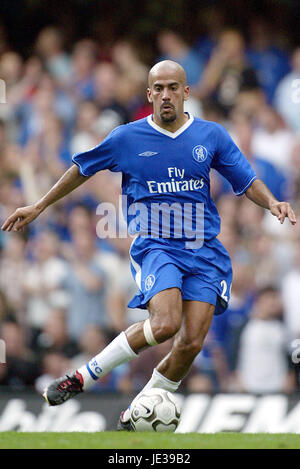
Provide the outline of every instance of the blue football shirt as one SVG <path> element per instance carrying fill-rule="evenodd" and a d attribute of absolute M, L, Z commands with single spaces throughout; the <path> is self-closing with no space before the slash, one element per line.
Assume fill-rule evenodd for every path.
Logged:
<path fill-rule="evenodd" d="M 155 124 L 151 115 L 146 118 L 127 124 L 119 126 L 110 133 L 101 144 L 86 152 L 75 154 L 72 159 L 79 168 L 80 173 L 85 176 L 90 176 L 101 170 L 109 170 L 122 173 L 122 193 L 126 200 L 125 215 L 131 235 L 136 233 L 141 235 L 169 239 L 177 238 L 187 240 L 198 238 L 208 241 L 216 237 L 220 231 L 220 218 L 215 204 L 210 195 L 210 169 L 214 168 L 228 180 L 236 195 L 242 195 L 257 177 L 254 170 L 223 127 L 219 124 L 190 116 L 186 123 L 174 133 L 168 131 Z"/>

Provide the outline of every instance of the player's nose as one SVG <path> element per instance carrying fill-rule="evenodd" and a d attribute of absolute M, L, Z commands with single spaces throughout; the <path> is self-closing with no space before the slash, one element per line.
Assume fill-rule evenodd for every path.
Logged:
<path fill-rule="evenodd" d="M 163 91 L 162 100 L 165 101 L 170 101 L 170 93 L 168 89 L 164 89 Z"/>

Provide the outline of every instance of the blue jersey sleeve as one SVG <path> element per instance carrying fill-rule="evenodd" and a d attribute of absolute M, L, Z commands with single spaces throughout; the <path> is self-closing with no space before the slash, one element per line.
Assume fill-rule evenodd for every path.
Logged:
<path fill-rule="evenodd" d="M 73 155 L 72 160 L 78 167 L 80 172 L 83 176 L 93 176 L 97 171 L 108 169 L 115 172 L 120 171 L 119 162 L 119 154 L 121 146 L 119 144 L 119 131 L 120 127 L 117 127 L 97 146 L 87 151 Z"/>
<path fill-rule="evenodd" d="M 212 166 L 215 169 L 228 180 L 232 187 L 234 192 L 238 196 L 244 194 L 246 191 L 257 177 L 253 168 L 245 157 L 233 141 L 226 130 L 221 126 L 217 124 L 217 145 L 216 152 L 213 159 Z"/>

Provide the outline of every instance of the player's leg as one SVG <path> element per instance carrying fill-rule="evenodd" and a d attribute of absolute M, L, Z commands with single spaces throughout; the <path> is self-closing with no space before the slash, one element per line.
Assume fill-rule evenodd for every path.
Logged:
<path fill-rule="evenodd" d="M 177 288 L 169 288 L 158 293 L 151 298 L 147 306 L 149 314 L 149 328 L 151 327 L 150 335 L 153 334 L 153 341 L 157 343 L 161 343 L 175 335 L 181 327 L 182 317 L 182 300 L 181 291 Z M 126 330 L 126 334 L 128 342 L 132 349 L 137 352 L 149 345 L 156 345 L 147 342 L 147 338 L 145 338 L 145 321 L 135 324 Z"/>
<path fill-rule="evenodd" d="M 174 343 L 170 352 L 158 365 L 154 370 L 151 378 L 141 392 L 147 389 L 154 388 L 161 388 L 171 392 L 176 392 L 182 380 L 189 370 L 196 356 L 202 349 L 203 343 L 209 329 L 215 309 L 214 305 L 205 302 L 195 301 L 183 301 L 183 316 L 180 329 L 175 338 Z M 118 429 L 130 431 L 130 408 L 127 408 L 121 415 L 118 425 Z"/>
<path fill-rule="evenodd" d="M 163 342 L 176 334 L 180 328 L 182 319 L 182 302 L 181 291 L 177 288 L 172 288 L 161 291 L 152 297 L 149 303 L 149 319 L 133 325 L 119 335 L 106 347 L 96 356 L 85 365 L 80 368 L 70 376 L 66 376 L 59 379 L 50 384 L 44 393 L 44 397 L 50 405 L 57 405 L 61 404 L 70 398 L 87 389 L 93 385 L 95 381 L 109 373 L 112 369 L 137 357 L 139 352 L 149 346 Z"/>
<path fill-rule="evenodd" d="M 131 326 L 114 339 L 109 345 L 89 362 L 78 370 L 82 375 L 84 379 L 84 390 L 94 384 L 94 381 L 100 378 L 117 366 L 130 360 L 136 357 L 138 353 L 147 347 L 163 342 L 176 334 L 181 325 L 182 319 L 182 301 L 180 289 L 175 288 L 172 288 L 162 291 L 153 296 L 149 303 L 149 319 L 142 321 Z"/>
<path fill-rule="evenodd" d="M 175 338 L 173 346 L 170 352 L 159 364 L 156 369 L 162 375 L 170 381 L 179 383 L 187 374 L 195 358 L 202 349 L 203 343 L 209 329 L 215 309 L 214 305 L 203 302 L 195 301 L 183 301 L 183 318 L 181 327 Z"/>
<path fill-rule="evenodd" d="M 209 329 L 214 312 L 215 306 L 204 302 L 194 301 L 183 301 L 183 317 L 180 329 L 176 336 L 171 350 L 167 356 L 162 360 L 154 370 L 151 378 L 143 390 L 155 387 L 160 387 L 169 391 L 174 392 L 177 390 L 182 380 L 189 370 L 195 357 L 202 349 L 203 343 Z"/>

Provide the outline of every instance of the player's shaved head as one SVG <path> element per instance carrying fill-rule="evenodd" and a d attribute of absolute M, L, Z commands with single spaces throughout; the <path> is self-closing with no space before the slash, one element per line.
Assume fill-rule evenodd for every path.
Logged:
<path fill-rule="evenodd" d="M 156 80 L 162 79 L 164 80 L 169 79 L 173 79 L 178 82 L 185 86 L 186 86 L 186 74 L 184 68 L 178 63 L 174 61 L 168 60 L 163 61 L 159 62 L 153 66 L 149 72 L 148 79 L 148 84 L 150 88 Z"/>
<path fill-rule="evenodd" d="M 151 69 L 149 73 L 147 94 L 149 102 L 153 104 L 153 112 L 155 123 L 162 123 L 168 126 L 172 125 L 179 126 L 183 124 L 187 118 L 184 113 L 184 101 L 188 99 L 189 93 L 189 86 L 186 85 L 186 74 L 184 69 L 179 63 L 169 60 L 165 60 L 155 64 Z"/>

